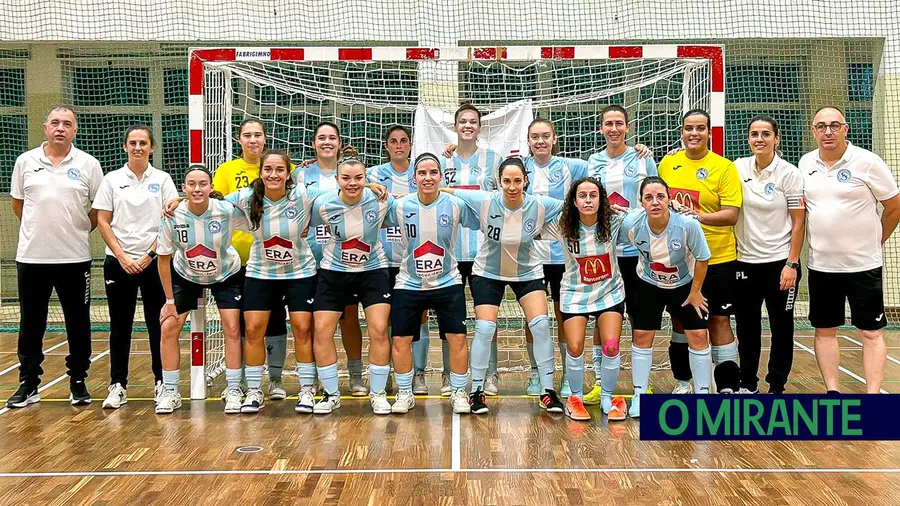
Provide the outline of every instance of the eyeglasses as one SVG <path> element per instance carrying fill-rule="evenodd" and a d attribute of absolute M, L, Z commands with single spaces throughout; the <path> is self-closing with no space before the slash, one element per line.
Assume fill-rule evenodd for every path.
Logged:
<path fill-rule="evenodd" d="M 814 129 L 819 133 L 824 133 L 827 129 L 833 132 L 837 131 L 848 123 L 834 122 L 827 124 L 821 122 L 814 125 Z"/>

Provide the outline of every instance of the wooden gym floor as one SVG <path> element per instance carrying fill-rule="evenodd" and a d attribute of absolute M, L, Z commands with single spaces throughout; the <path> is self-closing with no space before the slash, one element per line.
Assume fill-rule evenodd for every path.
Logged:
<path fill-rule="evenodd" d="M 722 505 L 900 505 L 900 442 L 640 442 L 638 421 L 608 423 L 594 406 L 589 424 L 542 412 L 534 399 L 522 396 L 523 374 L 502 375 L 500 399 L 489 399 L 490 414 L 453 416 L 447 401 L 436 396 L 418 398 L 416 410 L 404 416 L 372 416 L 368 401 L 346 398 L 340 411 L 328 416 L 296 415 L 292 399 L 269 403 L 260 415 L 223 415 L 220 400 L 189 401 L 174 415 L 158 416 L 153 413 L 152 381 L 145 341 L 135 341 L 128 404 L 118 411 L 100 409 L 108 379 L 109 356 L 105 333 L 96 333 L 89 388 L 95 400 L 89 407 L 76 408 L 69 405 L 64 363 L 67 347 L 61 334 L 47 335 L 41 403 L 22 410 L 0 410 L 0 504 L 192 504 L 424 504 L 579 505 L 583 504 Z M 789 393 L 822 392 L 822 385 L 812 351 L 813 339 L 809 334 L 797 336 Z M 854 332 L 841 332 L 843 391 L 863 393 L 860 343 Z M 7 398 L 17 387 L 16 335 L 0 333 L 0 397 Z M 887 332 L 888 358 L 884 391 L 900 393 L 900 331 Z M 672 386 L 670 371 L 658 371 L 651 376 L 655 391 L 669 391 Z M 631 393 L 630 370 L 620 374 L 619 392 Z M 188 395 L 187 356 L 182 361 L 182 395 Z M 286 376 L 288 392 L 296 396 L 296 376 Z M 437 373 L 428 377 L 433 391 L 437 393 L 440 377 Z M 656 363 L 665 352 L 658 346 Z"/>

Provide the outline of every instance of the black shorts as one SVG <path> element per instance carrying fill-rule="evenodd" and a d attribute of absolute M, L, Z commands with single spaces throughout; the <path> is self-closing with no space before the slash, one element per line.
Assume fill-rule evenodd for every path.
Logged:
<path fill-rule="evenodd" d="M 503 298 L 506 286 L 509 286 L 513 291 L 517 300 L 534 291 L 545 291 L 543 279 L 538 279 L 527 281 L 507 281 L 497 280 L 476 275 L 472 275 L 470 282 L 470 289 L 472 294 L 474 306 L 485 305 L 491 305 L 499 307 Z"/>
<path fill-rule="evenodd" d="M 640 279 L 637 273 L 638 256 L 631 257 L 617 257 L 618 268 L 623 280 L 625 295 L 625 308 L 629 315 L 632 313 L 636 304 L 635 293 L 637 285 Z"/>
<path fill-rule="evenodd" d="M 240 271 L 222 281 L 207 285 L 203 285 L 186 280 L 173 268 L 171 272 L 174 299 L 177 313 L 182 314 L 197 309 L 199 300 L 204 294 L 204 289 L 209 289 L 213 296 L 219 309 L 242 309 L 242 298 L 243 278 Z"/>
<path fill-rule="evenodd" d="M 270 280 L 247 277 L 244 286 L 244 311 L 274 311 L 280 307 L 282 314 L 286 304 L 289 312 L 312 312 L 312 309 L 317 287 L 317 281 L 315 277 L 310 277 L 298 279 L 276 280 Z"/>
<path fill-rule="evenodd" d="M 390 288 L 393 293 L 396 282 L 398 276 L 400 271 L 400 267 L 388 267 L 389 279 Z"/>
<path fill-rule="evenodd" d="M 708 307 L 710 311 L 710 316 L 729 316 L 734 314 L 734 310 L 733 303 L 735 299 L 734 294 L 736 282 L 736 261 L 731 261 L 723 263 L 708 266 L 707 273 L 700 291 L 707 300 Z"/>
<path fill-rule="evenodd" d="M 688 283 L 679 287 L 671 289 L 661 288 L 639 279 L 635 290 L 635 294 L 640 303 L 634 305 L 632 316 L 634 329 L 638 330 L 653 331 L 660 330 L 662 322 L 663 310 L 668 311 L 671 317 L 680 321 L 685 330 L 699 330 L 707 328 L 707 319 L 699 317 L 692 305 L 682 306 L 690 293 L 692 283 Z"/>
<path fill-rule="evenodd" d="M 393 336 L 412 336 L 413 341 L 418 341 L 422 313 L 430 309 L 434 309 L 438 321 L 441 338 L 445 338 L 445 334 L 466 334 L 466 300 L 463 288 L 461 284 L 438 289 L 421 291 L 400 289 L 394 291 L 391 309 L 391 322 Z"/>
<path fill-rule="evenodd" d="M 872 331 L 882 329 L 887 325 L 884 307 L 883 296 L 882 267 L 866 271 L 851 273 L 830 273 L 808 269 L 809 311 L 809 321 L 814 328 L 833 328 L 845 324 L 845 300 L 849 303 L 852 325 L 861 330 Z"/>
<path fill-rule="evenodd" d="M 614 306 L 589 313 L 582 314 L 574 313 L 567 313 L 563 312 L 561 313 L 563 322 L 574 317 L 585 317 L 589 322 L 591 317 L 598 321 L 601 315 L 608 312 L 614 312 L 620 314 L 620 316 L 624 316 L 625 310 L 625 303 L 623 302 Z"/>
<path fill-rule="evenodd" d="M 360 302 L 364 309 L 372 305 L 382 303 L 390 304 L 392 291 L 389 282 L 389 273 L 387 268 L 363 272 L 339 272 L 322 269 L 318 274 L 318 280 L 313 307 L 314 311 L 326 311 L 343 312 L 347 306 L 355 306 Z"/>
<path fill-rule="evenodd" d="M 544 264 L 543 266 L 545 286 L 549 288 L 552 300 L 558 303 L 560 301 L 561 287 L 561 281 L 565 271 L 565 265 L 561 264 Z"/>
<path fill-rule="evenodd" d="M 458 261 L 457 264 L 458 271 L 460 272 L 463 288 L 468 284 L 471 290 L 471 284 L 469 284 L 470 278 L 471 280 L 474 261 Z"/>
<path fill-rule="evenodd" d="M 283 304 L 279 305 L 276 304 L 272 309 L 267 325 L 264 336 L 268 337 L 275 336 L 281 336 L 287 334 L 287 313 Z M 246 336 L 246 322 L 242 314 L 240 321 L 240 330 L 241 336 Z M 240 272 L 241 278 L 246 280 L 246 273 L 246 266 L 242 266 Z M 245 304 L 242 306 L 246 307 L 246 294 L 243 298 Z M 245 280 L 244 285 L 246 289 L 246 281 Z"/>

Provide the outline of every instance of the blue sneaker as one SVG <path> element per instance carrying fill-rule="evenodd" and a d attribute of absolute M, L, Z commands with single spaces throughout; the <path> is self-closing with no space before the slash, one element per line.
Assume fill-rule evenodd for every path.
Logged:
<path fill-rule="evenodd" d="M 564 398 L 568 398 L 571 394 L 570 386 L 567 378 L 564 373 L 560 387 L 560 396 Z"/>
<path fill-rule="evenodd" d="M 536 371 L 532 371 L 530 376 L 526 383 L 525 393 L 529 396 L 538 396 L 542 393 L 542 389 L 539 375 Z"/>

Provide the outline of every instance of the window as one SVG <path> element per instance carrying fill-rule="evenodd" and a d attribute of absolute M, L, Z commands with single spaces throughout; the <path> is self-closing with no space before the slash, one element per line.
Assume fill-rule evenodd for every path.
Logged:
<path fill-rule="evenodd" d="M 98 159 L 100 163 L 104 173 L 120 168 L 127 160 L 127 156 L 123 148 L 123 135 L 126 129 L 133 124 L 142 123 L 150 126 L 152 122 L 152 114 L 79 114 L 79 129 L 75 141 L 77 147 Z"/>
<path fill-rule="evenodd" d="M 800 157 L 804 154 L 803 141 L 805 130 L 802 112 L 797 110 L 726 110 L 726 134 L 725 157 L 731 160 L 751 155 L 747 139 L 748 121 L 757 114 L 767 114 L 771 116 L 778 122 L 780 139 L 780 150 L 785 160 L 795 165 L 799 162 Z"/>
<path fill-rule="evenodd" d="M 0 107 L 25 107 L 25 68 L 0 68 Z"/>
<path fill-rule="evenodd" d="M 848 101 L 855 102 L 870 102 L 873 100 L 874 86 L 874 80 L 872 64 L 866 63 L 852 63 L 848 65 Z"/>
<path fill-rule="evenodd" d="M 726 57 L 726 87 L 729 103 L 768 103 L 779 102 L 800 103 L 800 96 L 801 64 L 794 62 L 773 62 L 754 64 L 729 65 Z"/>
<path fill-rule="evenodd" d="M 188 116 L 184 114 L 162 115 L 162 125 L 163 139 L 161 140 L 162 158 L 159 168 L 166 171 L 170 174 L 178 186 L 183 179 L 184 173 L 189 164 L 189 147 Z"/>
<path fill-rule="evenodd" d="M 179 68 L 177 69 L 168 69 L 164 70 L 164 81 L 163 85 L 164 91 L 164 104 L 167 106 L 188 106 L 188 73 L 186 68 Z"/>
<path fill-rule="evenodd" d="M 849 131 L 846 138 L 855 145 L 872 151 L 873 128 L 872 125 L 872 111 L 869 109 L 848 109 L 846 112 L 846 120 L 849 125 Z"/>
<path fill-rule="evenodd" d="M 0 132 L 3 132 L 3 141 L 0 145 L 0 192 L 6 193 L 10 192 L 11 178 L 16 158 L 28 149 L 27 117 L 22 115 L 0 115 Z"/>
<path fill-rule="evenodd" d="M 144 106 L 149 105 L 149 68 L 87 67 L 85 68 L 75 68 L 73 72 L 73 102 L 75 106 L 91 107 L 106 106 Z"/>

